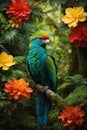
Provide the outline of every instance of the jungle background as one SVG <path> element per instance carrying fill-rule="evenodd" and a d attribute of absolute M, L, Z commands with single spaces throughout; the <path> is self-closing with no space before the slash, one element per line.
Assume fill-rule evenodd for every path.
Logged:
<path fill-rule="evenodd" d="M 20 28 L 13 28 L 8 22 L 8 18 L 6 12 L 10 0 L 1 0 L 0 3 L 0 53 L 4 51 L 14 56 L 14 58 L 17 63 L 17 64 L 13 66 L 7 71 L 5 71 L 0 68 L 0 130 L 26 130 L 39 129 L 37 124 L 35 106 L 35 102 L 36 90 L 33 92 L 30 99 L 25 98 L 23 102 L 21 103 L 17 103 L 19 102 L 13 100 L 9 100 L 8 95 L 8 94 L 3 91 L 4 85 L 7 82 L 11 79 L 14 78 L 18 79 L 23 78 L 25 79 L 30 83 L 28 84 L 32 84 L 32 80 L 29 76 L 28 72 L 26 68 L 26 57 L 29 50 L 30 36 L 32 36 L 36 31 L 40 30 L 44 30 L 49 32 L 51 40 L 51 44 L 47 46 L 47 50 L 50 54 L 54 56 L 58 69 L 58 75 L 57 73 L 58 81 L 58 86 L 57 93 L 63 98 L 66 103 L 71 105 L 75 105 L 79 104 L 85 112 L 84 123 L 81 127 L 76 128 L 76 130 L 86 130 L 87 128 L 87 48 L 81 48 L 70 44 L 68 36 L 70 30 L 67 25 L 64 24 L 61 20 L 62 17 L 66 8 L 75 6 L 77 4 L 78 6 L 82 6 L 86 9 L 84 10 L 87 11 L 87 1 L 85 0 L 32 0 L 28 0 L 30 6 L 32 10 L 32 12 L 29 17 L 28 21 L 23 22 Z M 54 103 L 49 114 L 49 118 L 47 127 L 40 129 L 58 130 L 66 130 L 68 129 L 64 127 L 62 123 L 58 118 L 59 109 L 58 108 Z M 10 107 L 12 104 L 14 107 L 14 111 L 10 110 Z"/>

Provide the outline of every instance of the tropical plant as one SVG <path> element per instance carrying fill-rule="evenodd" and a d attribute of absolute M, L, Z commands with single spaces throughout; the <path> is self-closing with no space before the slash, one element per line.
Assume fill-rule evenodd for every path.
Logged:
<path fill-rule="evenodd" d="M 86 11 L 87 13 L 87 0 L 78 0 L 80 1 L 74 0 L 35 0 L 25 0 L 21 1 L 25 4 L 25 10 L 23 7 L 22 13 L 14 8 L 17 4 L 17 0 L 13 0 L 13 5 L 11 4 L 12 0 L 4 0 L 0 2 L 0 130 L 6 130 L 13 129 L 11 130 L 34 129 L 39 129 L 37 125 L 35 106 L 36 102 L 35 103 L 36 91 L 33 87 L 32 84 L 33 81 L 27 71 L 26 62 L 26 56 L 28 52 L 28 47 L 30 43 L 30 37 L 33 36 L 36 31 L 43 30 L 47 31 L 50 35 L 51 43 L 47 48 L 48 52 L 55 57 L 58 68 L 58 75 L 57 73 L 58 81 L 58 88 L 57 93 L 64 99 L 65 103 L 73 106 L 80 105 L 85 112 L 84 119 L 84 123 L 79 127 L 74 128 L 77 130 L 86 130 L 87 128 L 86 121 L 87 123 L 87 111 L 86 113 L 87 107 L 87 53 L 86 32 L 87 16 Z M 14 98 L 10 99 L 8 95 L 4 90 L 7 83 L 7 90 L 9 87 L 10 81 L 18 81 L 21 79 L 29 83 L 29 87 L 30 86 L 34 89 L 30 99 L 23 98 L 23 102 L 21 103 L 17 102 Z M 60 112 L 57 106 L 53 103 L 50 111 L 48 124 L 46 128 L 40 128 L 45 129 L 66 130 L 67 128 L 63 126 L 62 122 L 58 119 L 58 115 Z M 73 16 L 73 10 L 75 11 L 78 10 L 76 15 L 74 16 L 78 18 L 73 21 L 71 20 L 74 19 L 67 19 L 67 17 L 70 18 L 69 16 Z M 80 23 L 79 22 L 84 23 L 84 27 L 83 25 L 78 26 L 76 25 Z M 71 25 L 73 25 L 73 27 L 77 26 L 75 29 L 70 29 Z M 79 26 L 81 26 L 83 30 L 80 30 Z M 14 11 L 10 10 L 12 5 L 13 10 Z M 21 7 L 21 3 L 19 0 L 19 4 Z M 80 13 L 82 13 L 82 17 L 80 17 Z M 16 99 L 20 99 L 17 96 Z M 14 2 L 16 5 L 14 7 Z M 69 14 L 66 16 L 67 12 Z M 72 24 L 69 22 L 72 21 Z M 15 93 L 11 91 L 13 94 Z M 18 8 L 19 10 L 19 5 Z M 15 11 L 15 16 L 14 14 Z M 29 20 L 28 18 L 29 15 Z M 81 38 L 80 36 L 81 33 Z"/>

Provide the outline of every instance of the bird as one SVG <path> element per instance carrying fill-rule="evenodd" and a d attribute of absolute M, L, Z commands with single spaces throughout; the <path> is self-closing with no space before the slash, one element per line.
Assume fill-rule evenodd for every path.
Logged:
<path fill-rule="evenodd" d="M 45 87 L 48 86 L 48 88 L 54 91 L 55 93 L 57 89 L 57 68 L 54 57 L 49 54 L 48 53 L 46 50 L 46 45 L 50 43 L 50 40 L 48 32 L 41 30 L 42 31 L 37 31 L 33 37 L 32 35 L 32 38 L 30 39 L 32 39 L 29 47 L 29 51 L 27 55 L 26 61 L 28 72 L 29 72 L 31 77 L 36 84 L 40 84 Z M 39 92 L 37 92 L 36 103 L 36 111 L 38 126 L 41 127 L 45 127 L 47 124 L 48 120 L 48 116 L 50 109 L 51 103 L 49 99 L 47 99 L 46 95 Z"/>

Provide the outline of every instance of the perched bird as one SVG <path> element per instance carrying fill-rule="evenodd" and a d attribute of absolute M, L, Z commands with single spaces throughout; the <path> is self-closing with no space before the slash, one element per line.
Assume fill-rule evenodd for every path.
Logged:
<path fill-rule="evenodd" d="M 43 31 L 40 31 L 35 34 L 35 39 L 33 36 L 31 43 L 29 47 L 29 51 L 26 62 L 27 63 L 27 67 L 30 74 L 32 78 L 35 82 L 36 84 L 40 84 L 44 86 L 44 87 L 47 86 L 52 90 L 56 92 L 57 86 L 57 80 L 56 73 L 57 75 L 57 70 L 54 58 L 47 53 L 46 49 L 46 45 L 50 42 L 49 37 L 47 32 Z M 48 118 L 48 115 L 50 107 L 50 102 L 47 98 L 45 94 L 42 94 L 38 92 L 37 94 L 36 109 L 37 118 L 39 127 L 43 127 L 46 126 Z"/>

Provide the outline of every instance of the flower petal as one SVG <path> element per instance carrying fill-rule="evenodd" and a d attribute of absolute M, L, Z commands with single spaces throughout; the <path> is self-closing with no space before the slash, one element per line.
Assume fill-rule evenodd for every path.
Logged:
<path fill-rule="evenodd" d="M 33 91 L 32 88 L 29 87 L 29 83 L 28 83 L 23 79 L 15 80 L 17 79 L 13 79 L 9 81 L 11 82 L 10 83 L 6 83 L 5 86 L 4 91 L 8 93 L 9 93 L 9 99 L 14 99 L 19 101 L 17 102 L 22 102 L 23 98 L 23 97 L 30 98 L 30 93 Z"/>
<path fill-rule="evenodd" d="M 76 27 L 78 23 L 78 19 L 68 24 L 69 27 Z"/>
<path fill-rule="evenodd" d="M 72 17 L 68 17 L 70 16 L 65 15 L 62 19 L 63 22 L 67 24 L 73 22 L 74 20 L 74 18 Z"/>
<path fill-rule="evenodd" d="M 85 11 L 84 13 L 84 8 L 82 7 L 75 7 L 71 8 L 67 8 L 65 11 L 66 15 L 62 17 L 61 21 L 62 20 L 66 25 L 67 23 L 69 27 L 76 27 L 77 26 L 79 21 L 82 22 L 84 22 L 85 21 L 87 17 L 87 13 Z"/>
<path fill-rule="evenodd" d="M 10 66 L 17 64 L 15 63 L 17 62 L 13 61 L 13 56 L 12 55 L 8 55 L 6 52 L 2 52 L 0 55 L 0 67 L 2 67 L 2 70 L 8 70 Z"/>
<path fill-rule="evenodd" d="M 29 3 L 24 0 L 11 0 L 13 1 L 9 4 L 8 9 L 6 12 L 8 15 L 8 17 L 15 17 L 16 20 L 17 18 L 20 22 L 23 21 L 28 20 L 28 18 L 30 14 L 32 11 L 30 7 L 29 8 Z M 18 26 L 17 24 L 17 26 L 14 24 L 12 24 L 12 27 L 16 26 L 17 28 Z"/>
<path fill-rule="evenodd" d="M 77 126 L 79 126 L 83 124 L 84 120 L 83 118 L 84 114 L 82 116 L 83 117 L 79 117 L 82 115 L 79 114 L 83 113 L 85 113 L 84 112 L 79 105 L 72 107 L 74 106 L 66 105 L 64 111 L 63 109 L 63 113 L 62 111 L 58 116 L 58 119 L 61 119 L 64 125 L 65 126 L 66 126 L 71 130 L 72 130 Z"/>

